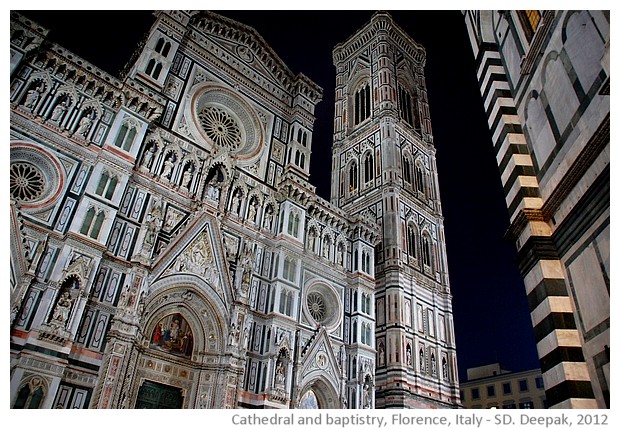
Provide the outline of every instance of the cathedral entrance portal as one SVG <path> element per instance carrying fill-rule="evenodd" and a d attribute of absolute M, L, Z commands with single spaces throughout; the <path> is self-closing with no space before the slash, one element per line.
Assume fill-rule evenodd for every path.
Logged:
<path fill-rule="evenodd" d="M 326 381 L 319 379 L 311 383 L 307 388 L 303 390 L 303 393 L 299 401 L 298 408 L 303 409 L 333 409 L 340 408 L 341 406 L 338 396 L 334 389 Z"/>
<path fill-rule="evenodd" d="M 146 380 L 140 387 L 135 407 L 137 409 L 178 409 L 182 408 L 183 400 L 181 389 L 171 386 Z"/>
<path fill-rule="evenodd" d="M 300 401 L 299 408 L 302 409 L 317 409 L 319 408 L 317 399 L 315 394 L 312 389 L 310 389 L 303 395 Z"/>

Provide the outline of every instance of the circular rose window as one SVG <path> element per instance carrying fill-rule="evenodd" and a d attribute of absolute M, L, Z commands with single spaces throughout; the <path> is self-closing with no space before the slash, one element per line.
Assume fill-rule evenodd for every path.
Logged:
<path fill-rule="evenodd" d="M 28 142 L 11 142 L 9 176 L 10 195 L 12 199 L 20 203 L 22 208 L 33 210 L 44 210 L 56 201 L 59 196 L 65 180 L 60 164 L 57 158 L 44 148 Z"/>
<path fill-rule="evenodd" d="M 40 170 L 30 163 L 22 162 L 17 162 L 10 165 L 10 187 L 11 197 L 20 201 L 30 201 L 38 199 L 42 194 L 44 190 L 44 179 Z"/>
<path fill-rule="evenodd" d="M 320 293 L 316 292 L 310 292 L 307 297 L 307 303 L 308 309 L 311 315 L 315 321 L 319 322 L 323 322 L 326 317 L 326 306 L 323 297 Z"/>
<path fill-rule="evenodd" d="M 317 282 L 310 285 L 305 296 L 304 304 L 304 308 L 307 318 L 316 324 L 322 325 L 329 329 L 335 328 L 340 323 L 342 310 L 341 309 L 340 298 L 334 289 L 327 284 L 322 282 Z"/>
<path fill-rule="evenodd" d="M 255 109 L 243 96 L 233 89 L 216 83 L 209 82 L 197 85 L 189 92 L 189 108 L 185 113 L 189 130 L 194 136 L 198 137 L 198 142 L 215 152 L 223 151 L 240 161 L 248 163 L 255 161 L 259 158 L 264 147 L 263 125 Z"/>
<path fill-rule="evenodd" d="M 215 107 L 205 107 L 197 114 L 205 131 L 208 136 L 217 146 L 227 148 L 234 151 L 239 148 L 242 139 L 240 129 L 236 121 L 232 116 L 222 109 Z"/>

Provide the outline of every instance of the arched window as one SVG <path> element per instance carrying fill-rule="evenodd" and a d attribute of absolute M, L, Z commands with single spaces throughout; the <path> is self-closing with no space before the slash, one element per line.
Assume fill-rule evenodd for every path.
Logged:
<path fill-rule="evenodd" d="M 408 156 L 407 155 L 403 155 L 403 177 L 404 181 L 410 184 L 412 183 L 412 169 L 411 162 Z"/>
<path fill-rule="evenodd" d="M 422 259 L 424 264 L 428 266 L 431 266 L 432 258 L 431 260 L 432 250 L 432 244 L 428 236 L 424 235 L 422 239 Z"/>
<path fill-rule="evenodd" d="M 164 45 L 164 39 L 160 37 L 156 45 L 155 50 L 156 52 L 161 53 L 162 50 Z"/>
<path fill-rule="evenodd" d="M 81 228 L 80 231 L 81 234 L 87 235 L 94 218 L 95 212 L 95 211 L 94 207 L 90 207 L 87 211 Z"/>
<path fill-rule="evenodd" d="M 399 99 L 399 104 L 400 114 L 401 118 L 411 125 L 414 126 L 414 115 L 412 107 L 412 98 L 409 92 L 401 86 L 399 85 L 398 91 Z"/>
<path fill-rule="evenodd" d="M 115 140 L 115 146 L 119 147 L 126 151 L 130 151 L 131 147 L 133 143 L 137 132 L 135 127 L 130 127 L 127 123 L 123 123 L 120 128 Z"/>
<path fill-rule="evenodd" d="M 366 183 L 371 182 L 374 177 L 374 172 L 373 174 L 374 167 L 374 163 L 373 156 L 371 152 L 369 152 L 365 155 L 364 162 L 364 182 Z"/>
<path fill-rule="evenodd" d="M 152 76 L 154 79 L 158 79 L 160 74 L 162 70 L 162 64 L 159 62 L 158 61 L 153 72 Z"/>
<path fill-rule="evenodd" d="M 158 60 L 157 62 L 154 58 L 150 59 L 145 70 L 145 73 L 155 79 L 158 79 L 162 69 L 162 65 Z"/>
<path fill-rule="evenodd" d="M 416 181 L 416 187 L 417 191 L 422 192 L 420 193 L 426 194 L 425 189 L 426 188 L 425 183 L 425 175 L 422 166 L 418 164 L 417 163 L 415 167 Z"/>
<path fill-rule="evenodd" d="M 365 84 L 358 88 L 355 94 L 354 108 L 355 118 L 354 116 L 355 121 L 354 125 L 358 125 L 366 119 L 370 117 L 371 106 L 370 87 L 369 83 L 365 83 Z"/>
<path fill-rule="evenodd" d="M 415 258 L 417 257 L 416 252 L 416 236 L 414 227 L 412 225 L 408 225 L 407 232 L 407 248 L 409 256 Z"/>
<path fill-rule="evenodd" d="M 98 195 L 103 196 L 107 199 L 112 199 L 113 195 L 119 179 L 115 176 L 111 176 L 107 171 L 104 171 L 101 176 L 98 186 L 95 192 Z"/>
<path fill-rule="evenodd" d="M 353 192 L 357 189 L 358 183 L 358 173 L 357 164 L 356 162 L 352 162 L 349 167 L 349 192 Z"/>
<path fill-rule="evenodd" d="M 357 321 L 354 321 L 352 327 L 352 341 L 353 343 L 357 342 Z"/>
<path fill-rule="evenodd" d="M 151 75 L 155 66 L 156 61 L 154 60 L 156 59 L 150 59 L 145 70 L 145 72 L 147 75 Z"/>
<path fill-rule="evenodd" d="M 164 46 L 162 51 L 161 52 L 162 56 L 167 57 L 169 52 L 171 48 L 171 44 L 170 42 L 166 42 Z"/>
<path fill-rule="evenodd" d="M 99 211 L 97 215 L 96 216 L 94 224 L 89 234 L 91 238 L 96 239 L 98 238 L 103 222 L 105 218 L 105 214 L 103 211 Z"/>
<path fill-rule="evenodd" d="M 287 232 L 290 235 L 297 237 L 299 232 L 300 216 L 300 214 L 296 212 L 290 212 L 289 214 Z"/>
<path fill-rule="evenodd" d="M 82 225 L 80 231 L 81 234 L 86 235 L 94 239 L 98 238 L 103 222 L 105 219 L 105 214 L 101 209 L 97 214 L 94 207 L 90 207 L 87 211 Z"/>
<path fill-rule="evenodd" d="M 13 406 L 14 409 L 36 409 L 40 408 L 45 393 L 41 384 L 41 379 L 35 378 L 23 386 L 18 392 L 16 400 Z"/>
<path fill-rule="evenodd" d="M 286 304 L 288 296 L 288 292 L 284 289 L 283 288 L 280 292 L 279 312 L 283 314 L 285 314 Z"/>

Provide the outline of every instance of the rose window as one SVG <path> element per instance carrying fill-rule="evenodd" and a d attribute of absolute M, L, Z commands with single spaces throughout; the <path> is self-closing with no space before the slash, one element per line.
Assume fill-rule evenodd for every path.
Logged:
<path fill-rule="evenodd" d="M 316 292 L 312 292 L 307 295 L 307 303 L 308 309 L 312 317 L 318 322 L 323 322 L 326 317 L 326 305 L 323 297 L 320 293 Z"/>
<path fill-rule="evenodd" d="M 218 146 L 227 148 L 234 151 L 240 147 L 242 139 L 240 129 L 235 119 L 224 110 L 214 107 L 206 107 L 198 113 L 198 117 L 208 137 Z"/>
<path fill-rule="evenodd" d="M 43 193 L 45 184 L 43 176 L 37 168 L 31 164 L 22 162 L 17 162 L 10 165 L 10 189 L 11 195 L 14 199 L 22 201 L 31 201 L 40 197 Z"/>

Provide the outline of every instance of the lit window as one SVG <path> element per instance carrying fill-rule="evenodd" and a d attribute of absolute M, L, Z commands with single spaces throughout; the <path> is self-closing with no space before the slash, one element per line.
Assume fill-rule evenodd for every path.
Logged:
<path fill-rule="evenodd" d="M 518 11 L 518 16 L 525 34 L 527 41 L 530 42 L 534 35 L 540 24 L 541 16 L 541 11 L 535 10 L 527 10 L 525 11 Z"/>

